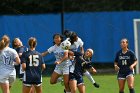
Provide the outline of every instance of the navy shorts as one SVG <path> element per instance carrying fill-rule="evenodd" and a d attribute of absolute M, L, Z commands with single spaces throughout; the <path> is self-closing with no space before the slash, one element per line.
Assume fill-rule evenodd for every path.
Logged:
<path fill-rule="evenodd" d="M 117 78 L 120 79 L 125 79 L 130 76 L 134 76 L 134 72 L 130 71 L 132 72 L 122 73 L 118 72 Z"/>
<path fill-rule="evenodd" d="M 84 81 L 82 75 L 77 75 L 74 73 L 70 73 L 69 75 L 69 79 L 72 80 L 76 80 L 77 81 L 77 85 L 85 84 L 84 83 Z"/>

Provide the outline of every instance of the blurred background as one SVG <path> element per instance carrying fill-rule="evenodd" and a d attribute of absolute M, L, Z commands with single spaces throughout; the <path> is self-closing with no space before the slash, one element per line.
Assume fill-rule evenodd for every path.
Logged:
<path fill-rule="evenodd" d="M 37 50 L 40 52 L 46 51 L 49 47 L 53 45 L 53 40 L 52 36 L 56 33 L 63 33 L 64 29 L 68 29 L 76 32 L 81 39 L 83 40 L 84 44 L 84 49 L 91 48 L 94 50 L 93 60 L 92 58 L 93 65 L 99 73 L 114 73 L 113 65 L 114 59 L 116 53 L 120 48 L 120 40 L 123 38 L 127 38 L 129 41 L 129 48 L 135 52 L 138 59 L 139 59 L 140 49 L 139 50 L 140 44 L 140 9 L 139 4 L 140 6 L 140 0 L 0 0 L 0 36 L 6 34 L 12 39 L 16 38 L 14 37 L 19 37 L 22 41 L 24 45 L 28 47 L 27 42 L 28 38 L 32 36 L 37 38 L 38 42 Z M 54 68 L 55 57 L 51 54 L 44 57 L 47 67 L 46 74 L 50 74 Z M 136 70 L 137 73 L 139 73 L 139 65 L 138 63 Z"/>

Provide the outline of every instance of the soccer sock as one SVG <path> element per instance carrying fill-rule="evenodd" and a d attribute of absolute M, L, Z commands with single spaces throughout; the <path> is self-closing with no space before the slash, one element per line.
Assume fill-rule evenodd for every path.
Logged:
<path fill-rule="evenodd" d="M 121 93 L 125 93 L 123 92 L 118 92 Z"/>
<path fill-rule="evenodd" d="M 84 74 L 92 83 L 93 85 L 95 82 L 95 81 L 91 75 L 87 70 Z"/>
<path fill-rule="evenodd" d="M 57 83 L 61 82 L 63 79 L 64 78 L 60 77 L 57 79 Z"/>
<path fill-rule="evenodd" d="M 129 89 L 130 93 L 135 93 L 135 91 L 132 87 L 132 89 Z"/>
<path fill-rule="evenodd" d="M 65 92 L 68 93 L 72 93 L 70 92 Z"/>

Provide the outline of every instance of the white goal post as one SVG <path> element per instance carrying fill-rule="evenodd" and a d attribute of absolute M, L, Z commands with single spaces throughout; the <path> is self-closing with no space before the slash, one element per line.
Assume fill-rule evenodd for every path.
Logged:
<path fill-rule="evenodd" d="M 140 61 L 140 19 L 135 19 L 133 20 L 134 26 L 134 39 L 135 49 L 135 53 L 138 60 L 138 63 L 136 67 L 136 74 L 139 74 L 140 72 L 140 67 L 139 69 L 140 65 L 139 63 Z"/>

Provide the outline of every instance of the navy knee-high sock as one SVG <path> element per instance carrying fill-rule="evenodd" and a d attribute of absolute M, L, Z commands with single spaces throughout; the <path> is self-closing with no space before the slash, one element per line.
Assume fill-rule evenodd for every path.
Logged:
<path fill-rule="evenodd" d="M 119 91 L 121 92 L 118 93 L 125 93 L 123 92 Z"/>
<path fill-rule="evenodd" d="M 132 89 L 129 89 L 130 93 L 135 93 L 135 91 L 132 87 Z"/>

